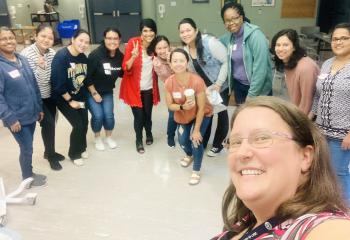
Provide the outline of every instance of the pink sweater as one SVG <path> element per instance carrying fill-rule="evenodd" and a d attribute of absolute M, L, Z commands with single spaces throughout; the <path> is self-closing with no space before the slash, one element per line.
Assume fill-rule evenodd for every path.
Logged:
<path fill-rule="evenodd" d="M 302 57 L 299 61 L 294 69 L 288 70 L 290 69 L 285 69 L 285 78 L 286 84 L 291 102 L 298 106 L 300 110 L 307 114 L 310 112 L 312 106 L 313 98 L 315 91 L 317 77 L 319 73 L 319 68 L 315 62 L 309 57 Z"/>
<path fill-rule="evenodd" d="M 154 57 L 153 62 L 154 71 L 155 71 L 159 79 L 163 82 L 165 82 L 165 81 L 169 76 L 173 74 L 173 73 L 169 65 L 166 61 L 163 60 L 158 57 Z"/>

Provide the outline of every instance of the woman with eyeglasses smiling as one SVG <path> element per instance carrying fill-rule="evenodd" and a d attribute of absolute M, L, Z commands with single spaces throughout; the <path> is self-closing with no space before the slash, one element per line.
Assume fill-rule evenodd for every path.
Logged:
<path fill-rule="evenodd" d="M 305 240 L 347 239 L 350 233 L 350 222 L 349 209 L 342 196 L 337 180 L 330 163 L 330 158 L 326 141 L 313 122 L 294 105 L 275 97 L 261 96 L 249 100 L 235 111 L 232 120 L 232 130 L 230 134 L 228 148 L 228 164 L 231 182 L 224 195 L 222 209 L 224 224 L 224 232 L 213 238 L 213 240 L 282 239 Z"/>
<path fill-rule="evenodd" d="M 326 137 L 330 148 L 332 158 L 332 162 L 342 186 L 344 194 L 350 204 L 350 174 L 349 170 L 350 158 L 350 86 L 349 82 L 350 78 L 350 23 L 341 23 L 336 25 L 331 35 L 332 40 L 331 45 L 332 50 L 335 56 L 325 62 L 322 66 L 316 85 L 316 92 L 312 112 L 316 116 L 316 123 Z"/>
<path fill-rule="evenodd" d="M 229 32 L 220 38 L 221 42 L 227 47 L 228 65 L 228 79 L 230 88 L 234 93 L 236 103 L 239 104 L 243 103 L 247 97 L 253 97 L 261 95 L 272 95 L 272 71 L 270 55 L 267 39 L 258 26 L 249 23 L 249 19 L 246 18 L 242 4 L 231 2 L 227 2 L 221 10 L 221 16 L 226 28 Z"/>
<path fill-rule="evenodd" d="M 99 47 L 90 53 L 88 59 L 86 85 L 89 91 L 87 102 L 89 110 L 91 114 L 91 127 L 95 137 L 95 148 L 100 151 L 105 150 L 104 142 L 105 142 L 110 149 L 114 149 L 118 146 L 112 136 L 112 132 L 115 126 L 114 109 L 114 102 L 113 91 L 117 79 L 123 76 L 122 63 L 124 54 L 119 49 L 121 38 L 121 34 L 119 30 L 115 28 L 109 27 L 103 33 L 104 38 Z M 103 142 L 101 136 L 101 131 L 102 127 L 104 128 L 106 137 Z"/>

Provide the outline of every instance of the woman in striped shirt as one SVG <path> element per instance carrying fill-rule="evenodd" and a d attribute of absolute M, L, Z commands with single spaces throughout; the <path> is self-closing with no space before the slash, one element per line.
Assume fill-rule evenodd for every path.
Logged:
<path fill-rule="evenodd" d="M 35 43 L 23 50 L 21 54 L 26 57 L 35 75 L 39 88 L 43 103 L 44 119 L 40 123 L 42 128 L 41 133 L 45 148 L 44 158 L 48 159 L 50 165 L 53 170 L 58 170 L 62 169 L 59 161 L 63 160 L 66 158 L 55 151 L 55 128 L 56 106 L 55 102 L 51 97 L 51 81 L 50 77 L 51 71 L 51 65 L 55 52 L 52 48 L 54 41 L 54 32 L 51 26 L 45 25 L 39 25 L 36 31 Z"/>

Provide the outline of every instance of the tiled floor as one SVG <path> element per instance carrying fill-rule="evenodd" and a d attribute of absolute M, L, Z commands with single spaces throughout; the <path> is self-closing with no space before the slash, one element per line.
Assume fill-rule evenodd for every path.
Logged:
<path fill-rule="evenodd" d="M 220 231 L 222 224 L 220 213 L 222 196 L 229 181 L 225 160 L 226 153 L 214 158 L 204 157 L 202 171 L 202 182 L 196 186 L 188 186 L 191 168 L 182 168 L 179 164 L 179 159 L 184 155 L 180 148 L 171 149 L 166 146 L 166 130 L 167 110 L 163 101 L 153 110 L 153 130 L 155 141 L 152 146 L 147 146 L 145 155 L 138 154 L 135 149 L 131 109 L 117 99 L 115 110 L 116 126 L 113 135 L 119 145 L 118 149 L 99 152 L 93 148 L 93 135 L 90 128 L 88 134 L 88 148 L 91 156 L 83 167 L 77 167 L 69 160 L 62 161 L 63 171 L 53 172 L 43 157 L 43 146 L 38 125 L 35 134 L 33 164 L 36 172 L 46 174 L 48 178 L 48 186 L 30 189 L 24 192 L 38 192 L 38 199 L 35 206 L 8 205 L 7 223 L 6 227 L 20 234 L 24 240 L 96 240 L 100 239 L 123 240 L 135 239 L 146 240 L 185 240 L 208 239 Z M 7 129 L 0 127 L 0 175 L 4 180 L 7 191 L 14 190 L 21 180 L 18 159 L 19 149 L 14 139 Z M 57 126 L 56 151 L 67 155 L 70 126 L 60 113 Z"/>

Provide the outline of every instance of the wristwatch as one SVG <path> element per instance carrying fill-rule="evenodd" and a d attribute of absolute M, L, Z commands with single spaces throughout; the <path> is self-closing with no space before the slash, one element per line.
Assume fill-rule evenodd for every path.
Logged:
<path fill-rule="evenodd" d="M 90 95 L 94 96 L 98 94 L 97 92 L 94 92 Z"/>
<path fill-rule="evenodd" d="M 180 110 L 183 110 L 183 105 L 180 104 L 179 107 L 180 105 Z"/>

